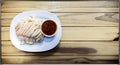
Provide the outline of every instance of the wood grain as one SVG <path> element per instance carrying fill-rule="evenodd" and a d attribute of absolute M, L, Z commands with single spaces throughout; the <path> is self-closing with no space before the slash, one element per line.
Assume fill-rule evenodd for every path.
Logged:
<path fill-rule="evenodd" d="M 119 26 L 119 22 L 118 24 L 119 20 L 119 14 L 117 13 L 54 13 L 57 15 L 61 22 L 62 26 Z M 1 20 L 2 18 L 2 22 L 1 25 L 4 26 L 10 26 L 10 24 L 13 18 L 18 14 L 20 13 L 2 13 Z"/>
<path fill-rule="evenodd" d="M 27 56 L 32 55 L 38 56 L 36 55 L 41 56 L 47 56 L 52 55 L 53 57 L 53 55 L 57 56 L 55 55 L 59 56 L 57 55 L 61 56 L 60 55 L 66 56 L 70 56 L 85 55 L 118 55 L 118 51 L 119 49 L 118 44 L 119 46 L 118 41 L 108 42 L 69 42 L 61 41 L 59 45 L 57 47 L 50 51 L 42 53 L 29 53 L 21 51 L 14 47 L 10 41 L 2 41 L 2 55 L 10 55 L 15 56 L 13 55 L 17 56 L 15 55 L 20 56 L 18 55 L 22 56 L 21 55 Z"/>
<path fill-rule="evenodd" d="M 29 2 L 24 1 L 20 2 L 15 3 L 17 2 L 15 1 L 9 2 L 9 1 L 7 2 L 3 2 L 2 9 L 1 11 L 4 12 L 21 12 L 31 10 L 46 10 L 52 12 L 119 12 L 118 3 L 117 1 L 107 1 L 109 2 L 105 1 L 102 1 L 98 3 L 97 1 L 88 1 L 90 2 L 86 1 L 82 1 L 74 2 L 76 1 L 70 2 L 36 2 L 38 1 L 34 2 L 31 1 Z M 83 5 L 86 4 L 88 5 Z M 79 3 L 79 7 L 78 5 Z M 8 4 L 9 3 L 11 4 Z M 99 4 L 96 4 L 97 3 Z M 32 4 L 34 5 L 31 5 Z"/>
<path fill-rule="evenodd" d="M 23 7 L 28 8 L 96 8 L 94 7 L 100 8 L 98 7 L 103 8 L 115 8 L 119 6 L 119 2 L 117 1 L 98 1 L 100 2 L 96 1 L 20 1 L 16 3 L 16 1 L 6 1 L 2 3 L 5 4 L 1 7 L 4 8 L 15 8 L 19 7 L 19 8 Z"/>
<path fill-rule="evenodd" d="M 64 63 L 64 64 L 68 63 L 66 64 L 70 63 L 68 64 L 75 63 L 109 63 L 107 62 L 112 63 L 117 63 L 112 60 L 114 59 L 118 59 L 118 56 L 2 56 L 2 63 L 13 63 L 11 64 L 19 63 L 17 64 L 22 63 L 24 64 L 29 63 L 33 64 L 40 63 L 44 64 L 49 63 L 53 63 L 51 64 L 55 63 L 59 64 L 57 63 L 61 64 Z"/>
<path fill-rule="evenodd" d="M 1 5 L 2 5 L 2 9 L 1 10 L 2 14 L 1 19 L 1 30 L 2 50 L 2 63 L 11 63 L 16 64 L 16 63 L 20 64 L 22 63 L 24 64 L 29 63 L 33 64 L 40 63 L 44 64 L 49 63 L 59 63 L 59 64 L 63 63 L 64 64 L 83 63 L 118 63 L 119 46 L 118 42 L 119 44 L 118 40 L 114 41 L 114 39 L 118 38 L 119 28 L 119 4 L 118 0 L 84 0 L 81 1 L 35 1 L 3 1 Z M 60 20 L 62 24 L 62 35 L 60 43 L 57 47 L 49 51 L 41 53 L 32 53 L 24 52 L 19 50 L 13 46 L 10 40 L 10 24 L 12 20 L 17 14 L 25 11 L 29 11 L 30 10 L 46 10 L 56 14 Z"/>
<path fill-rule="evenodd" d="M 118 28 L 120 27 L 62 27 L 62 36 L 61 40 L 104 40 L 111 41 L 115 39 L 117 36 L 118 38 L 118 31 L 119 33 Z M 2 29 L 2 35 L 1 39 L 4 40 L 10 40 L 9 35 L 10 34 L 9 31 L 9 27 L 2 27 L 1 31 Z"/>
<path fill-rule="evenodd" d="M 32 10 L 46 10 L 50 12 L 69 12 L 67 13 L 72 12 L 119 12 L 119 8 L 63 8 L 59 9 L 61 8 L 55 9 L 56 8 L 51 9 L 43 8 L 2 8 L 1 12 L 13 13 L 14 12 L 22 12 Z"/>

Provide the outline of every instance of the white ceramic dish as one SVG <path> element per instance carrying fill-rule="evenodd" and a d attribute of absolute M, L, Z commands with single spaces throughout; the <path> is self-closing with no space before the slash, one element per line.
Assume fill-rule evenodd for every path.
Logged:
<path fill-rule="evenodd" d="M 23 51 L 32 52 L 40 52 L 47 51 L 54 48 L 55 47 L 59 44 L 61 36 L 61 32 L 62 32 L 60 20 L 58 19 L 56 15 L 47 11 L 41 11 L 37 10 L 35 11 L 28 11 L 21 13 L 14 17 L 14 19 L 13 19 L 11 24 L 10 27 L 10 38 L 12 42 L 13 45 L 17 48 Z M 26 44 L 21 45 L 21 43 L 16 35 L 15 31 L 15 27 L 18 22 L 20 22 L 20 20 L 26 18 L 30 16 L 34 16 L 39 18 L 43 20 L 51 19 L 51 20 L 55 21 L 58 27 L 58 29 L 56 35 L 52 37 L 44 37 L 43 41 L 42 41 L 38 43 L 32 44 L 34 45 Z"/>

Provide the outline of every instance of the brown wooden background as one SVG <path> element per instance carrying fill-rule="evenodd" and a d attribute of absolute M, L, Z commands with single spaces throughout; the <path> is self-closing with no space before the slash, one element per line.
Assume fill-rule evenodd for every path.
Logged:
<path fill-rule="evenodd" d="M 2 14 L 1 21 L 2 21 L 1 25 L 2 33 L 1 31 L 2 47 L 2 63 L 23 63 L 21 64 L 28 63 L 26 64 L 33 63 L 118 63 L 118 47 L 119 49 L 118 39 L 119 29 L 118 31 L 119 25 L 119 10 L 118 6 L 119 4 L 118 0 L 96 0 L 92 1 L 4 1 L 1 3 L 2 7 L 2 11 L 1 9 Z M 12 45 L 10 40 L 9 33 L 10 25 L 11 21 L 18 13 L 30 10 L 46 10 L 56 14 L 59 18 L 61 22 L 62 26 L 62 36 L 60 44 L 57 47 L 50 51 L 42 53 L 30 53 L 21 51 L 16 48 Z"/>

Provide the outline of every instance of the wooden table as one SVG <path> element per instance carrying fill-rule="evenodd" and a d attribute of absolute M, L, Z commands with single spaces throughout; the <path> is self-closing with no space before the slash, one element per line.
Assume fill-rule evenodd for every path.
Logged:
<path fill-rule="evenodd" d="M 119 49 L 118 39 L 119 29 L 118 31 L 119 25 L 119 15 L 118 0 L 97 1 L 93 0 L 95 1 L 3 1 L 1 5 L 2 5 L 2 14 L 1 21 L 2 21 L 1 25 L 2 33 L 1 37 L 2 41 L 2 63 L 21 63 L 25 64 L 34 63 L 118 63 L 118 47 Z M 35 10 L 39 10 L 46 10 L 56 14 L 59 18 L 61 22 L 62 26 L 62 37 L 59 45 L 55 48 L 50 51 L 45 52 L 41 53 L 30 53 L 21 51 L 14 47 L 11 42 L 10 39 L 9 33 L 11 20 L 18 14 L 24 11 Z"/>

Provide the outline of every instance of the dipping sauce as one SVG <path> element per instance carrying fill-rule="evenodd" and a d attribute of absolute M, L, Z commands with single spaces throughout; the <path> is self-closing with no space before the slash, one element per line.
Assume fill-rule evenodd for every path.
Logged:
<path fill-rule="evenodd" d="M 57 30 L 57 26 L 55 22 L 51 20 L 45 20 L 47 21 L 43 22 L 42 27 L 42 32 L 46 35 L 50 36 L 54 34 L 55 34 L 56 30 Z"/>

